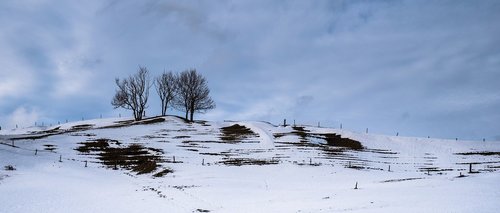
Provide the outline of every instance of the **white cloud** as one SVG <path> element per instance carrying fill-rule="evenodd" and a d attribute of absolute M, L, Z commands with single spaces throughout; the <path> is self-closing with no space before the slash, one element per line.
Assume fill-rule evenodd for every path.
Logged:
<path fill-rule="evenodd" d="M 22 106 L 14 110 L 11 114 L 7 116 L 7 123 L 6 121 L 7 128 L 14 128 L 17 124 L 18 126 L 19 127 L 25 127 L 32 126 L 36 123 L 35 122 L 39 121 L 42 116 L 42 114 L 38 109 L 34 108 L 29 108 Z"/>

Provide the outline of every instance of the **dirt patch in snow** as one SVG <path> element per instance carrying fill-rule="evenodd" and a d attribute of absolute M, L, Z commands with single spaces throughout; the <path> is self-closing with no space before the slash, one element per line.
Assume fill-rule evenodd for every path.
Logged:
<path fill-rule="evenodd" d="M 485 151 L 481 152 L 470 152 L 460 153 L 456 153 L 454 154 L 461 155 L 475 155 L 490 156 L 495 155 L 500 156 L 500 152 L 494 152 Z"/>
<path fill-rule="evenodd" d="M 219 163 L 230 166 L 234 166 L 253 165 L 267 165 L 278 164 L 279 162 L 279 160 L 273 159 L 261 159 L 241 158 L 227 158 L 222 161 L 218 162 Z"/>
<path fill-rule="evenodd" d="M 383 183 L 397 182 L 408 181 L 413 180 L 424 179 L 422 178 L 406 178 L 402 179 L 393 179 L 382 181 L 380 182 Z"/>
<path fill-rule="evenodd" d="M 151 148 L 147 148 L 140 144 L 131 144 L 127 146 L 121 146 L 121 143 L 115 140 L 105 139 L 97 139 L 97 140 L 78 143 L 82 146 L 77 147 L 75 150 L 85 154 L 95 154 L 102 164 L 109 168 L 117 169 L 120 168 L 129 170 L 137 173 L 138 174 L 143 174 L 150 173 L 157 170 L 160 166 L 158 163 L 165 161 L 161 157 L 161 150 Z M 171 170 L 165 170 L 155 174 L 160 177 L 171 172 Z"/>
<path fill-rule="evenodd" d="M 257 137 L 258 135 L 249 128 L 241 125 L 235 124 L 234 125 L 226 127 L 221 128 L 222 136 L 221 134 L 220 139 L 226 142 L 240 142 L 245 139 L 251 137 Z"/>
<path fill-rule="evenodd" d="M 43 147 L 44 145 L 44 150 L 51 151 L 53 151 L 57 149 L 58 148 L 54 145 L 50 144 L 44 144 Z"/>

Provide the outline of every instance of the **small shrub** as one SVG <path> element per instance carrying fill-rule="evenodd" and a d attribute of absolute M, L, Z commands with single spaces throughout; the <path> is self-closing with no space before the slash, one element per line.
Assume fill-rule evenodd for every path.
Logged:
<path fill-rule="evenodd" d="M 5 170 L 9 171 L 13 171 L 17 169 L 15 167 L 11 165 L 8 165 L 4 167 L 5 169 Z"/>

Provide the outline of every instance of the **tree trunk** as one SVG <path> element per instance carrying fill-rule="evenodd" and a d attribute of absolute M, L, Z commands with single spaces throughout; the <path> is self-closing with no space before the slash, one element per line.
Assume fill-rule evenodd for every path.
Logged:
<path fill-rule="evenodd" d="M 166 114 L 166 109 L 164 101 L 162 99 L 162 116 L 165 116 Z"/>
<path fill-rule="evenodd" d="M 193 119 L 193 115 L 195 110 L 194 107 L 194 101 L 192 101 L 190 105 L 190 120 L 192 123 Z"/>

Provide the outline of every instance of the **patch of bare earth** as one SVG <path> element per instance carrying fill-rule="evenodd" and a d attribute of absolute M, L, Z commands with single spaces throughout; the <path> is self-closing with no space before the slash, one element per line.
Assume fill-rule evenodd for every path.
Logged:
<path fill-rule="evenodd" d="M 115 140 L 105 139 L 98 139 L 96 140 L 83 142 L 75 149 L 81 153 L 84 154 L 96 155 L 102 164 L 109 168 L 117 169 L 120 168 L 136 172 L 136 174 L 144 174 L 154 172 L 161 166 L 158 164 L 164 161 L 161 156 L 161 150 L 151 148 L 147 148 L 140 144 L 131 144 L 127 146 L 121 146 L 121 143 Z M 165 169 L 155 174 L 155 177 L 160 177 L 174 171 L 167 169 Z"/>
<path fill-rule="evenodd" d="M 234 125 L 226 127 L 221 128 L 221 132 L 222 134 L 220 137 L 221 140 L 227 142 L 234 142 L 232 143 L 240 142 L 245 139 L 252 137 L 257 137 L 258 135 L 249 128 L 246 127 L 241 125 L 235 124 Z"/>

